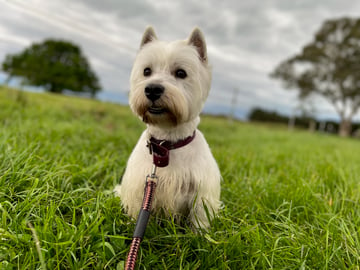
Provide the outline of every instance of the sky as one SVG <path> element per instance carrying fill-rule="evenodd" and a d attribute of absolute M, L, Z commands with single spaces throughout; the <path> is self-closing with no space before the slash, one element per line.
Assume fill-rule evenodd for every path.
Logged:
<path fill-rule="evenodd" d="M 80 46 L 100 80 L 103 90 L 99 95 L 100 99 L 126 104 L 129 90 L 129 76 L 145 28 L 149 25 L 153 26 L 159 39 L 167 41 L 186 39 L 196 25 L 203 31 L 206 39 L 209 59 L 213 72 L 212 88 L 204 109 L 208 113 L 229 115 L 234 111 L 237 118 L 245 119 L 250 110 L 257 107 L 288 115 L 299 113 L 299 103 L 296 90 L 285 90 L 280 82 L 272 79 L 268 76 L 280 62 L 300 52 L 302 47 L 312 41 L 313 37 L 326 19 L 345 17 L 360 17 L 360 1 L 348 0 L 291 0 L 273 0 L 253 1 L 225 0 L 221 1 L 209 0 L 196 1 L 192 0 L 175 1 L 107 0 L 0 0 L 0 63 L 4 60 L 6 55 L 18 53 L 34 42 L 40 42 L 48 38 L 69 40 Z M 314 112 L 318 119 L 338 119 L 334 109 L 321 98 L 313 98 L 308 109 Z M 4 81 L 6 74 L 0 72 L 0 82 Z M 355 119 L 360 119 L 359 112 Z"/>

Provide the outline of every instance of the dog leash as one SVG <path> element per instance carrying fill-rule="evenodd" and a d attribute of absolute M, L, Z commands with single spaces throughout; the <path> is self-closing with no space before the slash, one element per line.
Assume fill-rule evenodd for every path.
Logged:
<path fill-rule="evenodd" d="M 142 241 L 148 221 L 150 216 L 150 212 L 152 201 L 156 187 L 157 181 L 158 179 L 156 175 L 156 170 L 157 166 L 153 164 L 152 173 L 146 177 L 146 184 L 144 194 L 143 202 L 138 217 L 133 235 L 133 237 L 125 268 L 127 270 L 133 270 L 135 267 L 137 257 L 141 241 Z"/>
<path fill-rule="evenodd" d="M 174 142 L 163 140 L 158 140 L 152 137 L 150 139 L 147 144 L 148 149 L 149 147 L 149 152 L 153 157 L 153 163 L 152 170 L 151 174 L 146 177 L 146 183 L 145 187 L 143 200 L 137 220 L 129 253 L 128 254 L 126 263 L 125 270 L 134 270 L 141 242 L 144 236 L 146 227 L 147 226 L 150 215 L 151 206 L 155 191 L 158 179 L 156 173 L 157 167 L 164 167 L 168 166 L 170 156 L 168 151 L 182 147 L 190 143 L 195 137 L 195 130 L 193 135 L 181 140 Z"/>

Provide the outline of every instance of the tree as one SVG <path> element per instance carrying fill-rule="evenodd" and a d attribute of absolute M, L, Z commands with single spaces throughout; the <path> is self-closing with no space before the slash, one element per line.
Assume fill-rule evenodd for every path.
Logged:
<path fill-rule="evenodd" d="M 55 93 L 61 93 L 65 90 L 69 90 L 77 92 L 85 92 L 90 93 L 93 98 L 97 92 L 101 90 L 97 76 L 92 70 L 87 60 L 83 55 L 79 47 L 67 41 L 47 40 L 42 43 L 36 43 L 27 48 L 19 54 L 7 55 L 5 60 L 2 65 L 3 71 L 9 74 L 9 79 L 13 77 L 21 77 L 23 84 L 43 87 L 48 91 Z"/>
<path fill-rule="evenodd" d="M 299 98 L 302 99 L 314 94 L 322 96 L 333 105 L 340 118 L 340 124 L 339 133 L 342 137 L 350 135 L 352 118 L 358 112 L 360 105 L 360 19 L 343 18 L 325 21 L 320 29 L 315 35 L 314 40 L 303 48 L 301 53 L 290 58 L 284 61 L 278 65 L 270 76 L 282 80 L 286 88 L 294 88 L 299 90 Z"/>

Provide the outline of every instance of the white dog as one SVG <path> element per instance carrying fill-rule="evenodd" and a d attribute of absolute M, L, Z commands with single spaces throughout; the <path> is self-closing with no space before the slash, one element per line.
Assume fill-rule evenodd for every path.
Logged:
<path fill-rule="evenodd" d="M 142 203 L 146 176 L 152 172 L 153 158 L 149 150 L 149 141 L 161 148 L 166 148 L 169 152 L 168 165 L 159 161 L 157 172 L 158 180 L 151 212 L 164 212 L 178 219 L 187 218 L 193 226 L 205 228 L 209 226 L 209 218 L 213 217 L 220 205 L 220 184 L 221 176 L 216 162 L 203 135 L 197 128 L 200 121 L 199 115 L 210 90 L 211 80 L 211 69 L 208 63 L 206 45 L 204 37 L 199 29 L 195 28 L 188 39 L 184 41 L 164 42 L 158 40 L 153 29 L 148 27 L 143 36 L 140 49 L 138 53 L 131 73 L 129 102 L 132 111 L 142 119 L 147 125 L 147 129 L 143 132 L 128 161 L 126 169 L 122 179 L 122 183 L 115 188 L 115 192 L 120 196 L 123 207 L 130 216 L 136 218 Z"/>

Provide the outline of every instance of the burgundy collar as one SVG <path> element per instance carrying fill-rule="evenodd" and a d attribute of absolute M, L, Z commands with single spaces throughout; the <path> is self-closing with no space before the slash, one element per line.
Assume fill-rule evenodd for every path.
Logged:
<path fill-rule="evenodd" d="M 148 147 L 150 152 L 153 156 L 153 164 L 157 166 L 158 167 L 164 167 L 168 166 L 169 162 L 169 151 L 175 149 L 180 148 L 187 145 L 188 144 L 193 141 L 194 137 L 195 139 L 196 132 L 194 131 L 192 136 L 187 137 L 181 140 L 179 140 L 175 142 L 164 140 L 160 140 L 156 139 L 153 137 L 151 137 L 147 144 L 147 148 Z"/>

